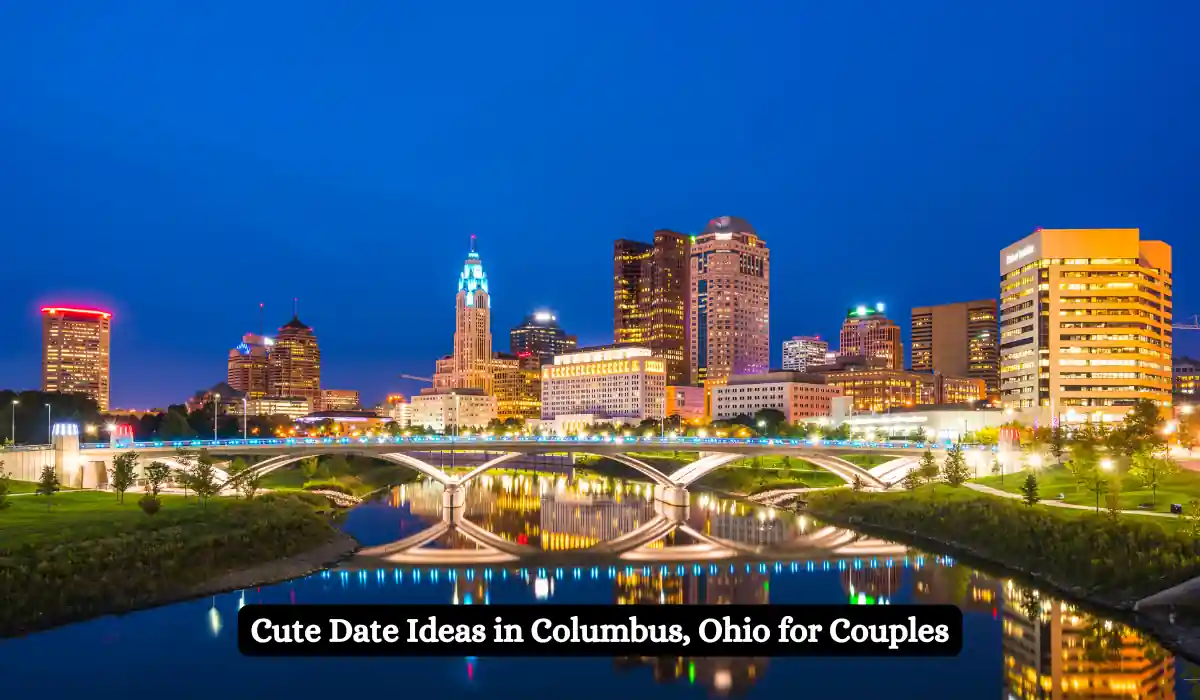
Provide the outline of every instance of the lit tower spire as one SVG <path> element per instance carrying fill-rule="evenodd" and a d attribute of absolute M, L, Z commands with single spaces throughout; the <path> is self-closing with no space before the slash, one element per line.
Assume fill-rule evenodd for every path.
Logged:
<path fill-rule="evenodd" d="M 476 249 L 476 237 L 473 233 L 470 238 L 470 251 L 460 274 L 456 299 L 456 329 L 454 339 L 454 387 L 459 388 L 476 388 L 491 392 L 492 386 L 490 364 L 492 353 L 492 341 L 490 329 L 490 296 L 488 282 L 480 257 Z"/>

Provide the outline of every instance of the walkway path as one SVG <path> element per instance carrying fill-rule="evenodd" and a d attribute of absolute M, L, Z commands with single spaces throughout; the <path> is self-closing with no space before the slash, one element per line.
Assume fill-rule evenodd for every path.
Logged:
<path fill-rule="evenodd" d="M 1022 499 L 1022 495 L 971 482 L 965 482 L 965 486 L 975 491 L 998 497 L 1014 499 Z M 1092 506 L 1065 503 L 1057 500 L 1041 500 L 1038 504 L 1071 509 L 1092 511 L 1096 509 Z M 1159 517 L 1178 518 L 1175 514 L 1170 513 L 1139 510 L 1123 510 L 1119 513 L 1130 515 Z"/>

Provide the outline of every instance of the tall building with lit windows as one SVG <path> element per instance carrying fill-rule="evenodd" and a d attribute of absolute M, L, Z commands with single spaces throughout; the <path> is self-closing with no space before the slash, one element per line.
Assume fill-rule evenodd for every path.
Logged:
<path fill-rule="evenodd" d="M 274 342 L 271 338 L 253 334 L 245 334 L 239 344 L 228 352 L 227 371 L 227 382 L 231 388 L 243 392 L 251 399 L 265 397 L 269 390 L 269 354 Z"/>
<path fill-rule="evenodd" d="M 277 334 L 268 359 L 268 395 L 272 397 L 305 399 L 313 412 L 323 409 L 320 379 L 321 369 L 320 349 L 314 331 L 294 316 L 292 320 L 280 328 Z"/>
<path fill-rule="evenodd" d="M 112 313 L 102 310 L 49 306 L 41 309 L 43 332 L 42 391 L 69 394 L 85 394 L 96 401 L 101 411 L 107 411 L 110 404 L 110 346 Z"/>
<path fill-rule="evenodd" d="M 522 324 L 510 329 L 510 349 L 513 356 L 537 358 L 539 365 L 542 359 L 549 359 L 555 355 L 569 352 L 577 347 L 577 336 L 569 335 L 557 324 L 557 318 L 552 312 L 542 310 L 534 313 L 526 317 Z"/>
<path fill-rule="evenodd" d="M 669 385 L 691 384 L 691 363 L 688 351 L 689 259 L 690 238 L 683 234 L 665 229 L 655 230 L 652 244 L 621 239 L 614 243 L 614 341 L 648 348 L 666 363 Z"/>
<path fill-rule="evenodd" d="M 689 349 L 693 382 L 722 384 L 731 374 L 760 374 L 769 369 L 769 250 L 750 223 L 739 217 L 721 216 L 710 221 L 702 233 L 696 236 L 690 245 L 689 296 Z"/>
<path fill-rule="evenodd" d="M 989 399 L 999 399 L 998 346 L 998 327 L 997 304 L 994 299 L 913 308 L 912 312 L 911 331 L 911 370 L 915 372 L 933 372 L 954 376 L 975 378 L 984 380 Z"/>
<path fill-rule="evenodd" d="M 456 299 L 456 320 L 453 355 L 438 363 L 434 383 L 434 389 L 479 389 L 488 394 L 492 394 L 493 380 L 491 365 L 493 356 L 490 323 L 490 298 L 488 282 L 480 257 L 475 248 L 477 238 L 471 235 L 471 248 L 459 277 Z"/>
<path fill-rule="evenodd" d="M 873 308 L 862 305 L 849 309 L 840 333 L 838 356 L 843 357 L 863 357 L 881 360 L 883 368 L 893 370 L 903 370 L 904 355 L 900 327 L 885 315 L 883 303 L 878 303 Z"/>
<path fill-rule="evenodd" d="M 1039 230 L 1000 251 L 1000 370 L 1002 403 L 1050 426 L 1051 422 L 1119 421 L 1137 399 L 1149 399 L 1167 407 L 1171 398 L 1172 346 L 1172 311 L 1171 248 L 1166 242 L 1141 240 L 1140 229 Z"/>

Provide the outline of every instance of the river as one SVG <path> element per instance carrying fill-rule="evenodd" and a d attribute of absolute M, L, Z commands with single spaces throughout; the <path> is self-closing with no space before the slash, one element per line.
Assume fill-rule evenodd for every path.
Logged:
<path fill-rule="evenodd" d="M 408 552 L 412 563 L 384 567 L 366 559 L 290 582 L 66 626 L 0 644 L 0 678 L 6 691 L 35 691 L 53 698 L 109 691 L 186 700 L 191 698 L 352 697 L 359 693 L 451 697 L 526 697 L 625 698 L 653 693 L 654 698 L 752 697 L 855 698 L 1191 698 L 1198 670 L 1128 626 L 1088 614 L 1040 592 L 977 572 L 939 555 L 912 550 L 788 513 L 694 492 L 689 510 L 654 541 L 623 541 L 661 516 L 644 485 L 594 479 L 512 474 L 486 478 L 469 492 L 464 518 L 520 550 L 520 561 L 495 564 L 463 563 L 464 554 L 484 547 L 455 528 Z M 960 657 L 937 659 L 722 658 L 520 659 L 463 658 L 401 659 L 253 659 L 240 656 L 236 642 L 236 614 L 247 603 L 394 603 L 499 604 L 535 602 L 608 604 L 953 603 L 965 611 L 965 642 Z M 383 545 L 444 526 L 439 488 L 417 484 L 398 488 L 348 513 L 341 526 L 365 545 Z M 603 564 L 579 551 L 614 540 L 626 558 Z"/>

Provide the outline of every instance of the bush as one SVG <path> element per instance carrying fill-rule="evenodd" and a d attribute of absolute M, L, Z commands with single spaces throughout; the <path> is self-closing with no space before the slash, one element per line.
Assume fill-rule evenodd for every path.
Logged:
<path fill-rule="evenodd" d="M 0 637 L 98 615 L 155 604 L 231 571 L 298 554 L 328 541 L 334 532 L 327 521 L 299 498 L 287 496 L 275 499 L 233 502 L 220 509 L 210 509 L 205 518 L 184 525 L 128 532 L 109 537 L 0 551 L 0 622 Z"/>
<path fill-rule="evenodd" d="M 138 505 L 145 514 L 153 516 L 161 509 L 161 502 L 154 496 L 147 494 L 142 497 L 138 502 Z"/>
<path fill-rule="evenodd" d="M 1060 586 L 1078 587 L 1111 603 L 1146 596 L 1200 575 L 1200 550 L 1195 539 L 1181 532 L 1168 532 L 1161 525 L 1132 518 L 1114 519 L 1089 514 L 1075 517 L 1056 515 L 1045 508 L 1027 507 L 1017 500 L 986 498 L 955 499 L 926 497 L 909 493 L 873 495 L 845 491 L 814 493 L 809 506 L 815 512 L 843 518 L 856 517 L 865 524 L 899 530 L 966 548 L 981 557 L 1040 576 Z"/>

